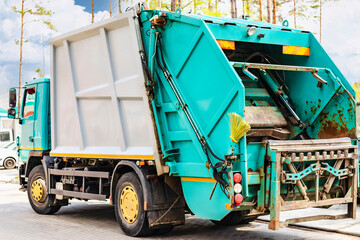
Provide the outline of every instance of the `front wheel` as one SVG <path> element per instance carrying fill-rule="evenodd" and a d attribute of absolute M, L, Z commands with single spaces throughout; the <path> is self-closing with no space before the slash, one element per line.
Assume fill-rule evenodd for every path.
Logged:
<path fill-rule="evenodd" d="M 144 210 L 144 201 L 143 190 L 140 182 L 136 174 L 131 172 L 122 175 L 117 184 L 115 192 L 115 212 L 117 220 L 123 232 L 127 235 L 135 237 L 136 236 L 144 236 L 152 234 L 152 230 L 150 230 L 146 213 Z"/>
<path fill-rule="evenodd" d="M 11 169 L 15 168 L 16 164 L 16 160 L 14 158 L 9 157 L 8 159 L 7 157 L 4 161 L 3 165 L 5 169 Z"/>
<path fill-rule="evenodd" d="M 47 193 L 44 169 L 42 165 L 34 167 L 31 171 L 29 175 L 27 187 L 27 192 L 29 201 L 31 206 L 36 213 L 41 214 L 53 214 L 57 212 L 61 207 L 61 206 L 54 204 L 55 200 L 55 196 Z"/>

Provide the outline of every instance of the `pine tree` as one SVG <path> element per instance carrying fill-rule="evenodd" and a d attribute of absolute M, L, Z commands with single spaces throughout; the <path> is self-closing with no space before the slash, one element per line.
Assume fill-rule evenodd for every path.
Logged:
<path fill-rule="evenodd" d="M 176 9 L 176 0 L 171 0 L 171 11 L 175 11 Z"/>
<path fill-rule="evenodd" d="M 237 18 L 237 11 L 236 0 L 231 0 L 231 17 L 233 18 Z"/>
<path fill-rule="evenodd" d="M 94 0 L 92 0 L 92 23 L 94 23 Z"/>

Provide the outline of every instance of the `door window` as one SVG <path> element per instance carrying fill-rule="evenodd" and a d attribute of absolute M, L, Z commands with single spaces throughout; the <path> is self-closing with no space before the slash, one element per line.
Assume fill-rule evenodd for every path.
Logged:
<path fill-rule="evenodd" d="M 10 133 L 8 132 L 0 132 L 0 141 L 10 141 Z"/>
<path fill-rule="evenodd" d="M 25 94 L 25 102 L 23 108 L 23 118 L 27 118 L 31 116 L 33 116 L 34 112 L 35 100 L 35 88 L 29 88 L 31 89 L 26 89 Z"/>

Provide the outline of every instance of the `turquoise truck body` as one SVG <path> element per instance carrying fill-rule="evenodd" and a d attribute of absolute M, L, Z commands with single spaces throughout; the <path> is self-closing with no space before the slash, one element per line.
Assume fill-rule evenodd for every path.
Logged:
<path fill-rule="evenodd" d="M 157 176 L 173 179 L 181 189 L 176 191 L 191 212 L 200 217 L 220 221 L 230 214 L 243 213 L 237 217 L 251 217 L 270 213 L 270 229 L 280 228 L 280 211 L 345 203 L 350 205 L 347 217 L 355 218 L 358 168 L 355 111 L 356 95 L 352 87 L 321 46 L 312 33 L 281 26 L 247 20 L 221 18 L 198 15 L 182 14 L 179 8 L 175 13 L 155 10 L 143 10 L 134 18 L 138 25 L 138 37 L 145 78 L 144 83 L 152 116 L 159 159 L 155 161 Z M 35 111 L 31 117 L 22 118 L 22 132 L 20 143 L 20 160 L 26 161 L 38 153 L 47 155 L 47 168 L 54 168 L 50 159 L 80 159 L 79 155 L 51 155 L 50 118 L 50 90 L 51 80 L 43 78 L 26 83 L 26 89 L 35 88 Z M 251 130 L 236 143 L 230 139 L 229 116 L 232 112 L 238 114 L 250 124 Z M 239 183 L 233 180 L 236 173 L 241 174 L 242 179 Z M 25 177 L 31 170 L 24 168 L 19 171 Z M 135 162 L 140 169 L 143 158 L 139 157 Z M 169 210 L 181 201 L 169 202 Z M 121 164 L 122 159 L 104 157 Z M 117 167 L 111 169 L 110 174 L 119 174 Z M 171 224 L 175 225 L 184 220 L 175 219 Z M 113 186 L 119 178 L 109 180 Z M 49 192 L 65 196 L 57 191 Z M 240 190 L 233 187 L 241 184 Z M 150 229 L 154 221 L 149 220 Z M 241 201 L 236 200 L 241 194 Z"/>
<path fill-rule="evenodd" d="M 348 137 L 354 140 L 356 130 L 354 105 L 355 93 L 351 86 L 318 42 L 312 33 L 268 24 L 243 20 L 224 19 L 197 15 L 183 16 L 179 13 L 168 14 L 167 22 L 164 28 L 158 28 L 166 63 L 171 76 L 204 138 L 218 156 L 226 156 L 232 144 L 230 139 L 228 113 L 235 112 L 246 118 L 246 106 L 251 106 L 250 100 L 257 98 L 266 101 L 267 96 L 260 81 L 249 79 L 245 74 L 239 75 L 235 68 L 244 64 L 236 64 L 236 57 L 229 57 L 229 50 L 222 50 L 216 40 L 235 41 L 235 47 L 240 50 L 247 47 L 249 53 L 237 56 L 240 63 L 253 52 L 261 51 L 275 59 L 274 64 L 318 68 L 317 72 L 327 83 L 319 87 L 317 79 L 309 72 L 285 71 L 285 75 L 289 101 L 302 121 L 309 126 L 304 130 L 290 125 L 290 136 L 287 140 L 295 139 L 301 132 L 305 132 L 310 139 L 320 139 Z M 212 178 L 212 173 L 206 165 L 207 159 L 195 134 L 183 113 L 175 96 L 159 67 L 155 67 L 154 71 L 159 83 L 155 91 L 153 105 L 164 153 L 177 151 L 179 153 L 168 157 L 167 164 L 170 168 L 170 175 L 181 176 L 185 198 L 193 212 L 203 218 L 220 219 L 233 209 L 225 209 L 226 204 L 232 204 L 230 199 L 223 194 L 220 188 L 216 188 L 213 199 L 209 200 L 209 196 L 214 185 L 211 181 L 190 179 L 188 182 L 185 177 Z M 257 202 L 259 210 L 278 197 L 277 188 L 273 189 L 274 180 L 270 179 L 270 185 L 265 186 L 262 174 L 268 170 L 273 178 L 276 173 L 275 166 L 265 166 L 266 155 L 274 161 L 276 152 L 261 141 L 247 142 L 244 136 L 236 147 L 241 156 L 232 166 L 232 171 L 241 173 L 243 177 L 243 192 L 246 203 Z M 150 11 L 141 13 L 140 18 L 143 24 L 143 37 L 145 50 L 151 63 L 151 37 L 155 38 L 155 34 L 151 35 L 150 19 L 155 15 L 161 15 L 161 12 Z M 286 55 L 281 51 L 284 45 L 298 46 L 310 48 L 310 56 Z M 258 29 L 255 35 L 249 37 L 246 32 L 252 25 Z M 256 104 L 259 108 L 271 105 L 270 101 L 265 104 Z M 270 124 L 267 128 L 277 127 Z M 244 203 L 241 208 L 247 208 Z M 264 37 L 258 38 L 261 33 Z"/>

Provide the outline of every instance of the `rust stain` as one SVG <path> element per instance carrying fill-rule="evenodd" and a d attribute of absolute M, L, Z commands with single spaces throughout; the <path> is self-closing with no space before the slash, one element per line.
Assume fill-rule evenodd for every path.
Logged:
<path fill-rule="evenodd" d="M 307 114 L 307 111 L 305 111 L 305 114 Z"/>
<path fill-rule="evenodd" d="M 311 111 L 314 115 L 315 114 L 317 109 L 315 108 L 317 107 L 313 106 L 311 107 Z"/>
<path fill-rule="evenodd" d="M 333 138 L 346 137 L 355 138 L 356 130 L 355 128 L 349 129 L 347 128 L 347 124 L 344 120 L 344 116 L 342 110 L 338 109 L 338 114 L 333 114 L 330 119 L 329 117 L 329 113 L 321 113 L 319 117 L 320 117 L 321 126 L 318 134 L 318 138 L 323 139 L 329 138 Z"/>

